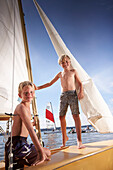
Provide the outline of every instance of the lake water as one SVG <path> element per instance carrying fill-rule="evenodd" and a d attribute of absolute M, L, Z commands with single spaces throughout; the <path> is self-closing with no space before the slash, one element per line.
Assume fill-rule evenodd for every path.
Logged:
<path fill-rule="evenodd" d="M 44 130 L 42 133 L 41 131 L 42 139 L 44 142 L 45 147 L 50 148 L 48 149 L 59 148 L 62 144 L 62 137 L 61 133 L 48 134 L 44 134 Z M 100 141 L 113 139 L 113 133 L 105 134 L 101 134 L 97 132 L 93 132 L 89 133 L 82 133 L 82 141 L 84 144 L 87 143 L 95 142 Z M 0 161 L 3 160 L 4 160 L 4 152 L 5 140 L 4 136 L 0 136 Z M 77 144 L 77 140 L 76 133 L 72 134 L 68 134 L 69 139 L 66 144 L 66 146 L 75 145 Z M 28 138 L 28 142 L 31 143 L 31 140 L 29 136 Z M 69 131 L 69 129 L 67 129 L 67 134 Z"/>

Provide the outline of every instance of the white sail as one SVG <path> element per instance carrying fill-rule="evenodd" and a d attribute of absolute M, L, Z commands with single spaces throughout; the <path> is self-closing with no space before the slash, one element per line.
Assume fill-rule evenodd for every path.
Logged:
<path fill-rule="evenodd" d="M 58 56 L 60 57 L 62 54 L 66 54 L 71 57 L 72 68 L 76 69 L 83 84 L 84 90 L 84 97 L 80 102 L 83 113 L 85 114 L 89 122 L 101 133 L 106 133 L 113 132 L 113 117 L 107 105 L 103 99 L 101 95 L 94 84 L 92 80 L 89 76 L 76 60 L 69 50 L 66 46 L 56 30 L 55 29 L 50 21 L 38 4 L 36 1 L 37 0 L 34 0 L 34 2 L 42 20 L 44 24 L 50 38 Z M 76 85 L 77 90 L 78 90 L 78 86 Z"/>
<path fill-rule="evenodd" d="M 0 120 L 8 120 L 10 116 L 6 116 L 5 113 L 13 113 L 14 110 L 16 106 L 20 101 L 19 97 L 18 96 L 18 86 L 20 82 L 24 81 L 29 80 L 33 82 L 33 79 L 31 65 L 29 51 L 28 47 L 27 38 L 24 20 L 24 16 L 22 8 L 21 0 L 0 0 Z M 32 104 L 32 108 L 31 112 L 37 117 L 35 117 L 36 123 L 36 131 L 37 135 L 40 140 L 41 144 L 42 143 L 40 127 L 38 115 L 37 110 L 36 101 L 34 97 Z"/>
<path fill-rule="evenodd" d="M 49 129 L 53 128 L 55 131 L 56 127 L 54 118 L 52 106 L 51 102 L 49 102 L 46 107 L 45 118 L 46 116 L 46 123 L 47 129 Z"/>
<path fill-rule="evenodd" d="M 18 4 L 18 0 L 12 1 L 14 0 L 0 0 L 0 115 L 4 115 L 6 113 L 4 112 L 12 113 L 18 103 L 18 86 L 21 81 L 29 80 L 28 79 L 28 73 L 26 65 L 26 60 L 24 44 L 22 32 L 22 28 L 21 23 L 19 9 Z"/>

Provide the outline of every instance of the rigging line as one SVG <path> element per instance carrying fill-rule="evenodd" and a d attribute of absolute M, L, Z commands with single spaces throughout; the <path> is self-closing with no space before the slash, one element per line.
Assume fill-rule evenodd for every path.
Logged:
<path fill-rule="evenodd" d="M 13 105 L 14 100 L 13 95 L 14 97 L 14 81 L 15 71 L 14 73 L 15 65 L 15 5 L 16 7 L 15 3 L 16 4 L 15 0 L 13 0 L 14 14 L 14 19 L 13 17 L 14 21 L 14 30 L 13 28 L 14 33 L 13 44 L 13 66 L 12 79 L 12 110 L 13 112 L 14 103 Z"/>
<path fill-rule="evenodd" d="M 2 95 L 0 95 L 0 97 L 4 98 L 4 99 L 8 100 L 8 98 L 7 98 Z"/>

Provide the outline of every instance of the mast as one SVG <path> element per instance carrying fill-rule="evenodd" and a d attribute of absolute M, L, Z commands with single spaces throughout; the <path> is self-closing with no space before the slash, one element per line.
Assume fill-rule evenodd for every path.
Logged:
<path fill-rule="evenodd" d="M 30 81 L 33 82 L 33 78 L 32 73 L 31 65 L 29 52 L 28 45 L 26 30 L 25 26 L 24 17 L 22 6 L 21 0 L 18 0 L 18 2 L 20 14 L 22 29 L 23 36 L 25 49 L 26 59 L 26 63 L 28 72 L 28 76 Z M 32 104 L 33 113 L 35 117 L 36 123 L 36 133 L 38 137 L 38 138 L 42 144 L 42 142 L 41 133 L 39 120 L 37 110 L 36 102 L 36 98 L 34 98 Z"/>

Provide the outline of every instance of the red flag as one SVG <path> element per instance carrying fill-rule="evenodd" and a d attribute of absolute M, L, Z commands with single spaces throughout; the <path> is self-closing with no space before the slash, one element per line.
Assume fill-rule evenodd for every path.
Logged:
<path fill-rule="evenodd" d="M 46 108 L 46 118 L 53 122 L 54 123 L 55 123 L 54 120 L 53 113 L 52 113 L 48 110 Z"/>

